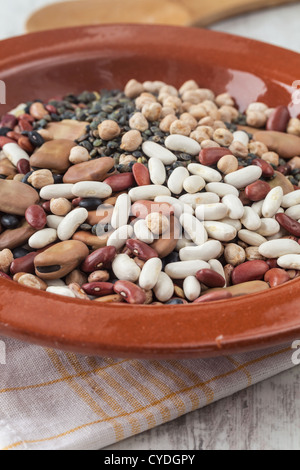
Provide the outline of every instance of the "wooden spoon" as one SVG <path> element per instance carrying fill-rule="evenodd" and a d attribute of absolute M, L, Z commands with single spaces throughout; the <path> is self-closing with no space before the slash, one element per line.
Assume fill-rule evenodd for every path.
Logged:
<path fill-rule="evenodd" d="M 271 7 L 277 5 L 296 2 L 297 0 L 176 0 L 74 0 L 51 4 L 33 13 L 29 18 L 26 24 L 26 31 L 31 32 L 70 26 L 106 23 L 150 23 L 188 26 L 207 26 L 212 23 L 232 16 L 262 8 Z"/>

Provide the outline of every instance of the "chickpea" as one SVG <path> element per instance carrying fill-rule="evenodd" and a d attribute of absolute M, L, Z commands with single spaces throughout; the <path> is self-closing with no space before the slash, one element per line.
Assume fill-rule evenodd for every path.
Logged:
<path fill-rule="evenodd" d="M 200 143 L 205 140 L 209 140 L 212 139 L 213 135 L 213 130 L 211 127 L 207 126 L 199 126 L 191 133 L 190 137 Z"/>
<path fill-rule="evenodd" d="M 298 136 L 300 136 L 300 119 L 296 118 L 291 118 L 288 124 L 287 129 L 287 133 L 290 134 Z"/>
<path fill-rule="evenodd" d="M 137 158 L 132 155 L 120 155 L 119 162 L 120 164 L 125 165 L 126 165 L 132 162 L 132 161 L 136 162 L 137 160 Z"/>
<path fill-rule="evenodd" d="M 218 143 L 212 140 L 208 139 L 204 140 L 202 140 L 201 143 L 201 147 L 202 149 L 207 148 L 218 148 L 221 146 Z"/>
<path fill-rule="evenodd" d="M 293 157 L 291 160 L 290 159 L 288 163 L 292 170 L 296 169 L 300 169 L 300 157 L 298 156 Z"/>
<path fill-rule="evenodd" d="M 199 88 L 197 84 L 194 80 L 189 80 L 185 82 L 184 82 L 180 88 L 179 90 L 179 94 L 182 95 L 187 91 L 197 90 Z"/>
<path fill-rule="evenodd" d="M 277 153 L 273 152 L 266 152 L 261 155 L 261 158 L 269 163 L 274 165 L 277 166 L 279 165 L 279 156 Z M 291 161 L 289 161 L 289 164 L 291 164 Z"/>
<path fill-rule="evenodd" d="M 132 130 L 130 131 L 129 131 L 123 135 L 121 144 L 120 148 L 123 150 L 131 152 L 137 150 L 140 146 L 141 145 L 143 140 L 140 132 L 136 130 Z"/>
<path fill-rule="evenodd" d="M 161 112 L 161 119 L 165 118 L 166 116 L 171 115 L 175 116 L 176 113 L 175 112 L 174 108 L 173 108 L 169 106 L 167 107 L 168 106 L 163 106 Z"/>
<path fill-rule="evenodd" d="M 220 94 L 215 98 L 215 100 L 216 104 L 220 107 L 225 105 L 226 106 L 234 106 L 235 104 L 235 102 L 228 92 Z"/>
<path fill-rule="evenodd" d="M 189 113 L 183 113 L 182 115 L 181 113 L 180 120 L 181 120 L 190 126 L 190 127 L 193 131 L 198 125 L 197 120 Z"/>
<path fill-rule="evenodd" d="M 216 120 L 215 122 L 214 120 L 213 126 L 212 126 L 214 130 L 219 129 L 227 129 L 227 127 L 224 122 L 220 120 Z"/>
<path fill-rule="evenodd" d="M 163 101 L 163 106 L 165 107 L 169 107 L 173 108 L 176 112 L 181 112 L 182 106 L 182 102 L 180 98 L 175 96 L 167 96 Z"/>
<path fill-rule="evenodd" d="M 187 101 L 183 101 L 185 102 L 182 102 L 182 112 L 189 112 L 190 109 L 193 104 Z"/>
<path fill-rule="evenodd" d="M 49 185 L 54 184 L 54 179 L 51 171 L 47 169 L 42 169 L 44 170 L 38 170 L 31 174 L 29 178 L 28 177 L 28 181 L 34 188 L 38 189 L 42 189 L 45 186 Z"/>
<path fill-rule="evenodd" d="M 156 235 L 160 235 L 164 233 L 168 230 L 170 226 L 169 219 L 165 216 L 158 212 L 153 212 L 149 214 L 148 214 L 145 220 L 148 228 L 152 233 Z"/>
<path fill-rule="evenodd" d="M 215 122 L 213 118 L 211 116 L 207 116 L 205 117 L 200 119 L 198 124 L 201 126 L 206 126 L 213 127 Z M 223 126 L 217 126 L 217 128 L 221 127 Z M 218 122 L 222 122 L 223 125 L 223 123 L 222 121 L 218 121 Z"/>
<path fill-rule="evenodd" d="M 239 163 L 238 162 L 237 158 L 233 155 L 226 155 L 222 157 L 221 158 L 217 163 L 217 167 L 222 173 L 226 175 L 230 173 L 238 170 Z"/>
<path fill-rule="evenodd" d="M 250 142 L 248 148 L 249 148 L 249 152 L 254 154 L 260 157 L 264 154 L 268 152 L 268 148 L 267 147 L 264 143 L 256 141 L 252 142 Z"/>
<path fill-rule="evenodd" d="M 194 105 L 190 106 L 189 110 L 188 110 L 191 115 L 197 120 L 199 120 L 203 118 L 208 116 L 208 113 L 205 107 L 201 104 L 196 104 L 198 105 Z"/>
<path fill-rule="evenodd" d="M 161 88 L 166 85 L 164 82 L 160 81 L 145 81 L 143 84 L 144 90 L 152 94 L 156 94 L 160 92 Z"/>
<path fill-rule="evenodd" d="M 238 141 L 233 141 L 231 145 L 229 146 L 229 150 L 231 151 L 233 155 L 237 157 L 246 158 L 248 155 L 248 148 L 240 142 Z"/>
<path fill-rule="evenodd" d="M 141 131 L 139 132 L 143 132 L 149 128 L 149 126 L 148 122 L 146 118 L 142 113 L 138 112 L 137 112 L 130 118 L 129 123 L 129 125 L 131 129 Z"/>
<path fill-rule="evenodd" d="M 170 127 L 173 122 L 177 121 L 177 117 L 175 115 L 171 114 L 168 114 L 160 123 L 160 130 L 167 133 L 170 132 Z"/>
<path fill-rule="evenodd" d="M 147 103 L 149 104 L 145 104 L 142 109 L 142 113 L 147 120 L 151 122 L 156 121 L 160 118 L 162 107 L 159 103 Z"/>
<path fill-rule="evenodd" d="M 10 266 L 14 259 L 13 253 L 9 249 L 5 249 L 1 251 L 0 252 L 0 271 L 4 272 L 6 275 L 9 271 Z"/>
<path fill-rule="evenodd" d="M 149 93 L 143 92 L 135 101 L 136 108 L 140 111 L 141 111 L 144 105 L 149 103 L 153 103 L 157 102 L 156 98 L 153 94 Z"/>
<path fill-rule="evenodd" d="M 189 125 L 182 121 L 177 119 L 170 125 L 170 134 L 178 134 L 186 136 L 190 136 L 191 131 L 191 127 Z"/>
<path fill-rule="evenodd" d="M 245 249 L 246 257 L 246 258 L 248 261 L 255 260 L 264 260 L 265 258 L 259 252 L 259 248 L 255 246 L 250 246 Z"/>
<path fill-rule="evenodd" d="M 131 79 L 126 85 L 124 91 L 125 95 L 129 98 L 132 99 L 136 98 L 144 92 L 144 87 L 141 83 L 134 79 Z"/>
<path fill-rule="evenodd" d="M 168 85 L 164 85 L 160 90 L 160 94 L 166 94 L 168 95 L 177 97 L 178 95 L 178 91 L 174 86 Z"/>
<path fill-rule="evenodd" d="M 69 160 L 72 164 L 76 164 L 88 161 L 91 159 L 90 155 L 87 149 L 81 146 L 77 146 L 72 148 L 70 153 Z"/>
<path fill-rule="evenodd" d="M 72 209 L 72 205 L 70 201 L 68 199 L 64 198 L 52 198 L 50 202 L 50 209 L 52 213 L 53 214 L 59 216 L 64 216 L 68 214 Z"/>
<path fill-rule="evenodd" d="M 247 120 L 247 125 L 258 128 L 264 127 L 267 121 L 267 117 L 264 112 L 254 111 L 250 111 L 246 113 L 248 114 L 247 115 L 246 122 Z"/>
<path fill-rule="evenodd" d="M 238 245 L 234 243 L 229 243 L 225 248 L 224 255 L 226 262 L 232 265 L 232 266 L 236 266 L 243 263 L 244 262 L 246 258 L 246 254 L 244 249 Z"/>
<path fill-rule="evenodd" d="M 119 126 L 115 121 L 111 120 L 106 120 L 99 124 L 98 129 L 99 134 L 100 138 L 107 141 L 112 140 L 120 135 L 121 131 L 120 127 Z"/>
<path fill-rule="evenodd" d="M 219 108 L 219 119 L 225 122 L 231 122 L 238 118 L 239 114 L 238 110 L 232 106 L 231 106 L 224 105 Z"/>
<path fill-rule="evenodd" d="M 215 130 L 213 136 L 213 140 L 217 142 L 219 144 L 224 147 L 229 147 L 233 140 L 233 135 L 228 129 L 220 128 Z"/>
<path fill-rule="evenodd" d="M 253 102 L 255 103 L 250 103 L 246 111 L 246 113 L 254 111 L 255 112 L 261 112 L 263 113 L 268 110 L 268 106 L 265 104 L 261 102 Z"/>

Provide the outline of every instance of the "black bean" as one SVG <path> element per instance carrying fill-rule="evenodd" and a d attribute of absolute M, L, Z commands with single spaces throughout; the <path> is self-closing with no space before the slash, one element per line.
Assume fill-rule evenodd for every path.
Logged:
<path fill-rule="evenodd" d="M 102 203 L 102 200 L 98 198 L 84 198 L 80 201 L 79 206 L 83 208 L 84 208 L 89 211 L 93 211 L 97 209 Z"/>
<path fill-rule="evenodd" d="M 7 133 L 12 131 L 11 130 L 11 129 L 6 127 L 2 127 L 1 129 L 0 127 L 0 136 L 6 136 Z"/>
<path fill-rule="evenodd" d="M 53 174 L 54 184 L 62 184 L 63 182 L 63 175 L 57 174 Z"/>
<path fill-rule="evenodd" d="M 59 265 L 55 265 L 51 266 L 37 266 L 36 269 L 39 272 L 43 274 L 52 273 L 60 270 L 61 268 L 61 266 Z"/>
<path fill-rule="evenodd" d="M 5 175 L 0 174 L 0 179 L 5 179 L 8 177 Z"/>
<path fill-rule="evenodd" d="M 172 299 L 165 303 L 167 305 L 174 305 L 179 304 L 177 305 L 181 304 L 184 304 L 184 300 L 183 299 L 175 298 L 177 299 Z"/>
<path fill-rule="evenodd" d="M 23 257 L 27 255 L 28 253 L 29 255 L 29 251 L 24 248 L 20 247 L 19 248 L 15 248 L 12 252 L 15 259 Z"/>
<path fill-rule="evenodd" d="M 8 214 L 6 214 L 1 217 L 1 225 L 5 228 L 11 230 L 12 230 L 18 227 L 20 222 L 18 217 Z"/>
<path fill-rule="evenodd" d="M 42 146 L 45 142 L 44 138 L 37 132 L 35 131 L 30 131 L 32 132 L 28 132 L 28 137 L 33 146 L 38 147 Z"/>

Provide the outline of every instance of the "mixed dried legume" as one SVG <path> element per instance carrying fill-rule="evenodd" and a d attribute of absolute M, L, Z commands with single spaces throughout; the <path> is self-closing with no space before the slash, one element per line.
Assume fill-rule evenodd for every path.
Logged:
<path fill-rule="evenodd" d="M 251 103 L 244 114 L 239 112 L 232 97 L 227 92 L 217 96 L 210 90 L 200 88 L 194 80 L 186 81 L 179 90 L 162 82 L 143 82 L 130 80 L 123 91 L 117 90 L 69 95 L 44 102 L 38 100 L 20 105 L 2 118 L 0 124 L 0 276 L 25 286 L 69 297 L 106 303 L 124 303 L 149 305 L 198 303 L 226 299 L 276 287 L 300 275 L 300 120 L 291 116 L 286 106 L 270 108 L 264 103 Z"/>

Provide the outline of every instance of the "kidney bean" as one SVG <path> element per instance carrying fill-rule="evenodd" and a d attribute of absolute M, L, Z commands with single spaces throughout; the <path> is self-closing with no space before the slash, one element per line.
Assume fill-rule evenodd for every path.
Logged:
<path fill-rule="evenodd" d="M 16 117 L 14 115 L 10 114 L 5 114 L 2 118 L 0 123 L 0 127 L 6 127 L 12 129 L 17 125 L 18 121 Z"/>
<path fill-rule="evenodd" d="M 44 106 L 46 107 L 45 108 L 48 112 L 48 113 L 52 114 L 56 114 L 57 112 L 57 108 L 55 106 L 48 104 Z"/>
<path fill-rule="evenodd" d="M 19 133 L 14 131 L 9 131 L 8 133 L 7 131 L 6 137 L 7 137 L 15 141 L 19 141 L 17 140 L 23 135 Z"/>
<path fill-rule="evenodd" d="M 28 160 L 24 159 L 20 159 L 17 164 L 17 168 L 19 173 L 25 175 L 30 172 L 30 164 Z"/>
<path fill-rule="evenodd" d="M 2 136 L 0 138 L 0 149 L 2 149 L 4 145 L 9 144 L 7 143 L 12 143 L 16 144 L 16 141 L 12 139 Z"/>
<path fill-rule="evenodd" d="M 201 269 L 196 273 L 196 277 L 198 281 L 202 283 L 208 287 L 213 287 L 211 288 L 218 287 L 224 287 L 225 284 L 225 280 L 223 276 L 216 272 L 211 269 Z"/>
<path fill-rule="evenodd" d="M 155 250 L 145 243 L 138 240 L 130 239 L 126 241 L 126 247 L 130 250 L 132 254 L 136 255 L 139 258 L 144 261 L 146 261 L 152 258 L 157 258 L 158 254 Z"/>
<path fill-rule="evenodd" d="M 232 294 L 224 289 L 219 291 L 211 292 L 208 293 L 203 295 L 194 301 L 193 303 L 196 304 L 204 302 L 208 302 L 221 300 L 225 300 L 233 297 Z"/>
<path fill-rule="evenodd" d="M 18 140 L 18 144 L 22 149 L 31 154 L 34 150 L 34 148 L 27 136 L 21 136 Z"/>
<path fill-rule="evenodd" d="M 42 208 L 48 213 L 51 213 L 50 205 L 51 201 L 49 201 L 51 200 L 47 201 L 42 204 Z"/>
<path fill-rule="evenodd" d="M 287 126 L 290 119 L 291 118 L 290 113 L 287 107 L 282 105 L 277 107 L 276 107 L 268 119 L 266 126 L 266 130 L 273 131 L 286 132 Z"/>
<path fill-rule="evenodd" d="M 273 269 L 278 267 L 277 260 L 276 258 L 271 258 L 273 259 L 267 259 L 266 262 L 271 270 L 272 269 Z"/>
<path fill-rule="evenodd" d="M 31 205 L 33 206 L 28 207 L 25 213 L 25 218 L 29 225 L 37 230 L 41 230 L 45 227 L 47 223 L 47 219 L 46 214 L 44 210 L 41 206 L 35 205 Z"/>
<path fill-rule="evenodd" d="M 272 166 L 266 161 L 259 158 L 252 160 L 252 165 L 254 165 L 259 166 L 262 170 L 262 176 L 266 178 L 272 178 L 274 175 L 274 170 Z"/>
<path fill-rule="evenodd" d="M 231 278 L 232 280 L 232 284 L 234 285 L 250 281 L 259 280 L 263 279 L 264 275 L 269 269 L 269 265 L 265 261 L 259 260 L 255 260 L 251 261 L 248 261 L 238 266 L 233 270 Z"/>
<path fill-rule="evenodd" d="M 135 284 L 129 281 L 117 281 L 114 285 L 114 291 L 116 294 L 120 294 L 125 300 L 127 303 L 134 304 L 144 304 L 146 300 L 146 295 L 144 291 L 139 287 Z"/>
<path fill-rule="evenodd" d="M 99 297 L 107 295 L 110 295 L 114 293 L 114 286 L 112 283 L 104 282 L 91 282 L 93 283 L 88 283 L 83 285 L 82 288 L 88 295 Z"/>
<path fill-rule="evenodd" d="M 271 189 L 270 185 L 266 182 L 260 180 L 248 185 L 245 189 L 245 194 L 247 198 L 254 202 L 259 201 L 264 199 L 270 191 Z"/>
<path fill-rule="evenodd" d="M 228 155 L 232 155 L 232 153 L 228 148 L 216 147 L 210 147 L 212 148 L 208 148 L 202 149 L 199 155 L 199 162 L 204 165 L 208 166 L 212 166 L 216 164 L 223 156 Z"/>
<path fill-rule="evenodd" d="M 29 121 L 25 119 L 20 119 L 18 124 L 21 131 L 21 132 L 28 131 L 32 131 L 33 129 L 33 127 Z"/>
<path fill-rule="evenodd" d="M 136 185 L 135 180 L 133 174 L 128 172 L 129 173 L 123 173 L 114 175 L 107 178 L 103 181 L 103 182 L 107 184 L 111 187 L 113 192 L 123 191 Z"/>
<path fill-rule="evenodd" d="M 113 246 L 106 246 L 95 251 L 87 257 L 84 261 L 82 265 L 82 270 L 87 273 L 91 273 L 99 269 L 104 268 L 110 268 L 111 263 L 116 255 L 116 248 Z"/>
<path fill-rule="evenodd" d="M 3 278 L 8 280 L 12 280 L 8 275 L 3 272 L 0 272 L 0 278 Z"/>
<path fill-rule="evenodd" d="M 27 113 L 25 113 L 21 115 L 20 119 L 25 120 L 31 123 L 33 123 L 35 119 L 34 118 L 34 117 Z"/>
<path fill-rule="evenodd" d="M 264 277 L 265 282 L 268 282 L 270 285 L 270 287 L 275 287 L 280 285 L 290 280 L 290 276 L 289 275 L 285 270 L 279 268 L 275 268 L 268 271 L 267 271 Z"/>
<path fill-rule="evenodd" d="M 284 175 L 285 176 L 289 175 L 291 170 L 288 164 L 284 165 L 281 165 L 277 167 L 277 171 Z"/>
<path fill-rule="evenodd" d="M 32 252 L 20 258 L 14 259 L 10 267 L 10 271 L 12 275 L 14 275 L 20 272 L 24 272 L 33 274 L 35 273 L 34 260 L 38 253 L 39 252 Z"/>
<path fill-rule="evenodd" d="M 149 170 L 146 167 L 146 166 L 141 163 L 135 163 L 132 168 L 132 172 L 137 185 L 139 186 L 143 186 L 150 185 L 151 183 Z"/>
<path fill-rule="evenodd" d="M 283 213 L 279 213 L 275 215 L 275 217 L 278 223 L 285 229 L 294 236 L 296 237 L 300 237 L 300 223 Z"/>

